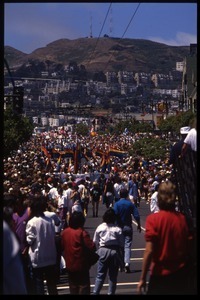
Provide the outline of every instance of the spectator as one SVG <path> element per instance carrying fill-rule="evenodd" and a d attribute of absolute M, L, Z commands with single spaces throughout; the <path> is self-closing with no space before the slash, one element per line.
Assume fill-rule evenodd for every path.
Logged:
<path fill-rule="evenodd" d="M 92 202 L 93 216 L 94 217 L 98 217 L 98 212 L 100 199 L 101 195 L 101 191 L 97 182 L 95 182 L 97 181 L 93 182 L 93 186 L 90 190 L 90 194 Z"/>
<path fill-rule="evenodd" d="M 86 176 L 86 179 L 84 183 L 85 186 L 84 195 L 82 195 L 83 199 L 84 207 L 84 216 L 87 216 L 88 212 L 88 208 L 90 197 L 90 186 L 91 184 L 89 176 Z"/>
<path fill-rule="evenodd" d="M 57 255 L 55 239 L 55 226 L 53 220 L 45 215 L 44 213 L 46 206 L 47 197 L 38 194 L 33 196 L 32 197 L 30 206 L 32 218 L 28 222 L 26 226 L 26 238 L 29 245 L 29 255 L 32 267 L 33 274 L 33 278 L 35 289 L 36 295 L 45 295 L 44 284 L 44 279 L 46 279 L 48 292 L 49 295 L 57 295 L 56 279 L 56 267 Z"/>
<path fill-rule="evenodd" d="M 181 155 L 181 151 L 184 143 L 184 141 L 187 135 L 190 130 L 190 127 L 188 126 L 184 127 L 181 127 L 180 129 L 181 139 L 173 145 L 170 151 L 169 163 L 168 161 L 168 163 L 173 165 L 175 168 L 176 161 L 179 157 Z"/>
<path fill-rule="evenodd" d="M 82 210 L 84 213 L 85 201 L 89 200 L 88 196 L 87 198 L 87 190 L 85 186 L 85 179 L 81 179 L 80 183 L 78 185 L 78 189 L 80 193 L 81 204 Z"/>
<path fill-rule="evenodd" d="M 105 204 L 105 198 L 104 189 L 106 181 L 106 178 L 104 173 L 101 173 L 98 179 L 97 180 L 97 181 L 99 185 L 100 191 L 101 189 L 102 197 L 102 203 Z"/>
<path fill-rule="evenodd" d="M 159 211 L 157 196 L 158 192 L 159 183 L 157 183 L 156 185 L 155 183 L 154 190 L 154 191 L 151 196 L 150 203 L 150 209 L 151 213 L 155 213 Z"/>
<path fill-rule="evenodd" d="M 25 279 L 23 266 L 21 258 L 20 247 L 19 243 L 16 237 L 16 236 L 11 228 L 5 220 L 3 220 L 3 295 L 25 295 L 29 294 L 27 292 Z"/>
<path fill-rule="evenodd" d="M 131 254 L 132 238 L 133 232 L 132 223 L 132 219 L 133 217 L 136 221 L 138 226 L 137 225 L 137 229 L 140 233 L 141 232 L 140 219 L 139 211 L 138 210 L 134 203 L 129 199 L 129 194 L 127 189 L 122 189 L 120 192 L 120 200 L 115 203 L 114 205 L 114 209 L 117 216 L 117 223 L 122 229 L 123 234 L 124 238 L 124 248 L 122 252 L 124 257 L 125 271 L 126 273 L 130 273 L 130 262 Z"/>
<path fill-rule="evenodd" d="M 140 205 L 140 192 L 139 185 L 135 177 L 130 176 L 128 181 L 128 185 L 129 197 L 131 201 L 133 201 L 136 207 Z"/>
<path fill-rule="evenodd" d="M 44 212 L 44 215 L 52 219 L 55 227 L 55 240 L 57 253 L 56 270 L 57 282 L 59 282 L 60 276 L 61 254 L 62 256 L 61 245 L 61 239 L 60 235 L 62 227 L 62 222 L 58 214 L 57 212 L 56 214 L 56 208 L 53 201 L 48 199 L 46 209 Z"/>
<path fill-rule="evenodd" d="M 116 180 L 116 183 L 115 181 L 113 188 L 114 186 L 114 201 L 117 202 L 120 198 L 120 190 L 123 188 L 125 188 L 125 186 L 124 182 L 123 182 L 121 177 L 119 175 Z"/>
<path fill-rule="evenodd" d="M 148 199 L 149 187 L 148 178 L 148 174 L 149 173 L 145 172 L 143 174 L 142 172 L 141 181 L 141 185 L 140 189 L 141 199 L 143 199 L 147 202 L 145 203 L 148 203 Z"/>
<path fill-rule="evenodd" d="M 30 218 L 31 212 L 30 213 L 29 201 L 26 195 L 21 193 L 19 189 L 15 191 L 16 195 L 16 199 L 15 201 L 13 214 L 12 216 L 14 224 L 14 230 L 18 239 L 20 245 L 21 255 L 24 271 L 26 283 L 27 290 L 28 294 L 32 294 L 33 290 L 31 274 L 32 273 L 31 268 L 30 257 L 29 259 L 28 250 L 29 246 L 26 239 L 26 225 Z"/>
<path fill-rule="evenodd" d="M 195 152 L 197 152 L 197 135 L 196 122 L 196 118 L 193 123 L 193 126 L 189 131 L 186 137 L 185 137 L 181 152 L 182 157 L 185 153 L 187 148 L 190 146 L 191 150 Z"/>
<path fill-rule="evenodd" d="M 62 232 L 61 237 L 61 243 L 64 257 L 68 274 L 70 294 L 75 295 L 90 295 L 90 276 L 89 271 L 90 267 L 87 259 L 84 253 L 84 245 L 91 250 L 96 251 L 95 243 L 91 239 L 89 234 L 84 228 L 85 218 L 82 212 L 76 212 L 76 211 L 71 214 L 69 221 L 69 227 L 65 228 Z"/>
<path fill-rule="evenodd" d="M 116 215 L 113 208 L 108 208 L 108 210 L 104 213 L 103 218 L 103 223 L 98 226 L 95 231 L 93 239 L 96 245 L 97 251 L 100 257 L 98 261 L 97 270 L 97 274 L 93 291 L 93 295 L 98 295 L 102 288 L 108 271 L 108 280 L 109 284 L 108 289 L 108 295 L 114 295 L 116 290 L 117 279 L 120 262 L 120 250 L 123 245 L 123 240 L 122 229 L 116 225 Z"/>
<path fill-rule="evenodd" d="M 105 201 L 106 207 L 107 209 L 109 206 L 113 206 L 114 198 L 114 181 L 113 183 L 112 177 L 108 177 L 110 178 L 107 178 L 104 188 Z"/>
<path fill-rule="evenodd" d="M 63 202 L 64 200 L 63 208 L 64 206 L 63 215 L 63 223 L 64 221 L 63 228 L 64 228 L 68 226 L 70 216 L 72 212 L 73 200 L 71 196 L 72 196 L 73 189 L 73 185 L 72 181 L 68 181 L 67 184 L 67 188 L 64 195 L 63 196 Z"/>
<path fill-rule="evenodd" d="M 155 214 L 151 214 L 147 216 L 145 237 L 146 241 L 146 248 L 144 253 L 141 277 L 137 289 L 140 294 L 143 288 L 146 292 L 146 287 L 147 273 L 150 267 L 150 275 L 147 294 L 152 295 L 183 295 L 188 294 L 187 275 L 188 270 L 187 263 L 189 255 L 189 244 L 191 236 L 190 236 L 187 222 L 185 217 L 182 213 L 175 210 L 176 204 L 176 200 L 175 185 L 169 181 L 160 183 L 158 191 L 158 204 L 160 211 Z"/>

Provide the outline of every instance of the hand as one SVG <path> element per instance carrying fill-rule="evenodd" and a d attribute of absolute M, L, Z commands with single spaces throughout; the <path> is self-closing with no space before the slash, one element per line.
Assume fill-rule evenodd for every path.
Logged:
<path fill-rule="evenodd" d="M 146 281 L 142 280 L 140 280 L 138 284 L 137 289 L 138 294 L 142 295 L 140 294 L 146 294 Z"/>
<path fill-rule="evenodd" d="M 139 232 L 140 234 L 141 232 L 141 227 L 142 226 L 138 225 L 137 229 Z"/>

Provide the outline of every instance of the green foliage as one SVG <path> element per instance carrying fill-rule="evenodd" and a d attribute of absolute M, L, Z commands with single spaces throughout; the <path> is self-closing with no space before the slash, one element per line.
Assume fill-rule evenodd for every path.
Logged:
<path fill-rule="evenodd" d="M 185 112 L 182 112 L 176 116 L 170 116 L 160 122 L 159 129 L 164 132 L 171 132 L 176 135 L 179 135 L 180 131 L 180 128 L 186 126 L 190 126 L 192 127 L 193 120 L 194 120 L 196 116 L 195 112 L 194 114 L 191 110 L 189 110 Z"/>
<path fill-rule="evenodd" d="M 151 124 L 147 122 L 141 122 L 137 120 L 134 118 L 133 118 L 130 120 L 120 121 L 118 124 L 117 123 L 113 129 L 114 132 L 120 134 L 124 132 L 125 128 L 127 128 L 129 132 L 135 134 L 133 133 L 144 132 L 152 132 L 153 130 L 153 128 Z"/>
<path fill-rule="evenodd" d="M 79 135 L 86 136 L 89 134 L 89 129 L 87 125 L 83 123 L 79 123 L 77 124 L 75 129 L 77 134 Z"/>
<path fill-rule="evenodd" d="M 20 115 L 16 114 L 13 113 L 12 107 L 8 107 L 4 112 L 4 157 L 8 157 L 13 150 L 17 150 L 22 143 L 29 140 L 32 134 L 34 126 L 33 125 L 29 120 L 29 119 Z"/>
<path fill-rule="evenodd" d="M 161 159 L 163 160 L 167 158 L 169 153 L 170 145 L 169 141 L 163 140 L 159 138 L 148 137 L 146 138 L 142 138 L 136 141 L 132 144 L 132 148 L 129 152 L 129 154 L 133 156 L 137 156 L 137 155 L 145 157 L 147 159 Z"/>

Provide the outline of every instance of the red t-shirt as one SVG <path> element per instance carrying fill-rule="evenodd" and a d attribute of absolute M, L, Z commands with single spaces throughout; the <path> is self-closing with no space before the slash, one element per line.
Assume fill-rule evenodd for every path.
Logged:
<path fill-rule="evenodd" d="M 96 248 L 95 244 L 90 237 L 89 233 L 81 228 L 75 229 L 73 229 L 69 227 L 65 228 L 67 229 L 64 229 L 61 235 L 61 242 L 63 253 L 64 258 L 66 263 L 66 269 L 71 272 L 78 272 L 83 271 L 87 269 L 89 270 L 90 266 L 88 264 L 87 257 L 84 255 L 83 244 L 88 248 L 92 250 L 96 250 Z"/>
<path fill-rule="evenodd" d="M 187 223 L 185 217 L 182 213 L 174 211 L 175 212 L 160 210 L 159 212 L 149 215 L 146 220 L 146 228 L 145 237 L 146 241 L 151 241 L 153 244 L 153 253 L 151 269 L 151 275 L 167 275 L 176 271 L 185 265 L 188 256 L 189 246 L 189 231 Z"/>

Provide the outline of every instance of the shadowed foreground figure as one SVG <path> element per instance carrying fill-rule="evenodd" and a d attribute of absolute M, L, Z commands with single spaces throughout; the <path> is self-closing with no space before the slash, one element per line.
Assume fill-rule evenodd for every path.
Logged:
<path fill-rule="evenodd" d="M 145 233 L 146 247 L 144 253 L 141 277 L 137 289 L 139 294 L 141 294 L 143 289 L 149 295 L 184 295 L 195 294 L 195 291 L 190 289 L 189 285 L 190 267 L 189 258 L 190 254 L 192 237 L 190 234 L 187 222 L 185 216 L 180 212 L 176 211 L 176 187 L 171 181 L 161 182 L 158 191 L 158 205 L 160 210 L 156 213 L 149 215 L 146 220 L 146 229 Z M 150 276 L 147 290 L 147 274 L 150 267 Z"/>
<path fill-rule="evenodd" d="M 94 243 L 90 237 L 89 233 L 84 229 L 85 218 L 82 212 L 78 211 L 74 211 L 71 215 L 69 221 L 69 227 L 63 230 L 61 234 L 61 243 L 64 257 L 66 265 L 66 269 L 68 273 L 69 284 L 70 294 L 77 295 L 90 295 L 90 272 L 89 274 L 90 266 L 84 250 L 86 247 L 88 252 L 91 250 L 95 252 L 96 248 Z"/>

